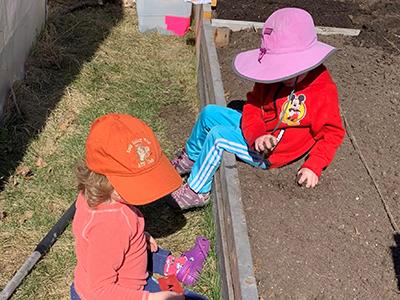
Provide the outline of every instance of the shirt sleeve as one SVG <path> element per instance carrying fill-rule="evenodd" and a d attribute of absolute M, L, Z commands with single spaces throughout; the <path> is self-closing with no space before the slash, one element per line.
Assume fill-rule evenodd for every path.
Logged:
<path fill-rule="evenodd" d="M 250 147 L 254 147 L 255 140 L 259 137 L 266 134 L 266 126 L 264 121 L 262 117 L 262 113 L 261 108 L 263 104 L 263 89 L 265 88 L 264 84 L 256 83 L 254 86 L 252 91 L 247 94 L 247 100 L 244 106 L 243 111 L 241 123 L 241 128 L 245 139 L 247 143 Z"/>
<path fill-rule="evenodd" d="M 116 283 L 119 269 L 124 261 L 125 255 L 129 248 L 130 240 L 132 233 L 125 222 L 119 222 L 117 217 L 106 222 L 97 221 L 87 234 L 88 242 L 89 243 L 87 256 L 88 266 L 88 283 L 96 300 L 107 300 L 111 299 L 130 300 L 135 299 L 148 300 L 148 292 L 143 290 L 131 289 L 122 287 Z"/>
<path fill-rule="evenodd" d="M 327 167 L 332 161 L 338 148 L 342 143 L 345 133 L 340 114 L 338 98 L 336 87 L 334 87 L 330 92 L 325 94 L 325 97 L 318 99 L 317 105 L 317 109 L 313 114 L 313 119 L 311 127 L 311 133 L 316 142 L 312 148 L 305 162 L 302 166 L 302 168 L 307 168 L 311 170 L 319 177 L 321 174 L 323 169 Z"/>

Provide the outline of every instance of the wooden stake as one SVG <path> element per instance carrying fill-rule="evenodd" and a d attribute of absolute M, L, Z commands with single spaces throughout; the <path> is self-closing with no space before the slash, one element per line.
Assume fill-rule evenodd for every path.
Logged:
<path fill-rule="evenodd" d="M 224 27 L 220 27 L 222 28 L 214 28 L 214 39 L 216 47 L 219 48 L 225 47 L 229 45 L 229 41 L 231 29 Z"/>

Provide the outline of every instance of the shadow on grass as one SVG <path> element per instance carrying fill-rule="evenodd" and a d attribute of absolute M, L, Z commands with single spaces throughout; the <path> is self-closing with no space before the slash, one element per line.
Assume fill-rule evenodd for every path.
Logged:
<path fill-rule="evenodd" d="M 167 197 L 172 197 L 169 195 L 162 198 L 157 201 L 147 205 L 139 207 L 142 213 L 144 214 L 146 222 L 146 230 L 155 238 L 160 238 L 167 237 L 183 228 L 186 224 L 186 219 L 182 211 L 177 211 L 169 207 L 165 201 Z"/>
<path fill-rule="evenodd" d="M 123 8 L 116 4 L 107 4 L 103 7 L 97 6 L 93 7 L 85 5 L 78 10 L 79 0 L 63 1 L 64 7 L 52 7 L 52 3 L 62 3 L 60 2 L 50 1 L 50 12 L 48 21 L 39 39 L 26 62 L 26 74 L 24 79 L 15 83 L 5 106 L 5 114 L 0 127 L 0 191 L 4 190 L 4 186 L 23 158 L 30 142 L 36 138 L 44 126 L 48 117 L 55 108 L 67 90 L 68 85 L 76 79 L 85 63 L 91 61 L 97 49 L 123 17 Z M 76 8 L 72 11 L 66 13 L 69 6 Z"/>
<path fill-rule="evenodd" d="M 395 246 L 391 247 L 392 258 L 394 267 L 395 274 L 397 282 L 397 287 L 400 292 L 400 234 L 395 233 L 393 237 L 395 242 Z"/>

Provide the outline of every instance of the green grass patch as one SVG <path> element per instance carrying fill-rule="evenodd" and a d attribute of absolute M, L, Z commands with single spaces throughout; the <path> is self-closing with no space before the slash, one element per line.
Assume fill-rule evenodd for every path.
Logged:
<path fill-rule="evenodd" d="M 112 112 L 128 113 L 140 118 L 149 124 L 157 134 L 166 153 L 170 156 L 184 141 L 177 145 L 171 142 L 168 129 L 174 126 L 172 119 L 160 117 L 164 107 L 184 107 L 185 114 L 181 114 L 180 118 L 187 118 L 197 114 L 196 69 L 194 47 L 186 44 L 185 39 L 155 34 L 138 34 L 136 14 L 133 9 L 124 11 L 114 5 L 107 5 L 103 8 L 89 8 L 58 17 L 52 16 L 28 60 L 26 78 L 13 86 L 19 109 L 9 105 L 5 126 L 0 129 L 1 174 L 3 186 L 0 196 L 0 211 L 6 216 L 0 220 L 0 288 L 4 286 L 42 238 L 77 196 L 73 171 L 76 161 L 83 157 L 85 140 L 91 122 L 101 115 Z M 13 299 L 68 299 L 75 261 L 71 231 L 69 227 L 44 258 L 38 264 L 14 295 Z M 177 254 L 190 248 L 198 235 L 205 235 L 214 242 L 214 228 L 211 207 L 182 214 L 174 212 L 161 201 L 143 208 L 148 229 L 157 239 L 160 245 L 171 250 Z M 212 299 L 220 299 L 215 251 L 212 251 L 199 284 L 194 289 Z"/>

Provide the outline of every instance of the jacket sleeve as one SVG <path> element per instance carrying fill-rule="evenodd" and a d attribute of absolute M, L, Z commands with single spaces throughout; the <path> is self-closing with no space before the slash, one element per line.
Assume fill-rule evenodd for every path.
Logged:
<path fill-rule="evenodd" d="M 262 113 L 261 108 L 263 104 L 263 89 L 265 88 L 264 84 L 256 83 L 254 86 L 252 91 L 247 93 L 247 100 L 244 106 L 243 111 L 241 123 L 241 128 L 245 139 L 247 143 L 250 147 L 254 147 L 254 143 L 257 138 L 265 134 L 266 134 L 266 126 L 264 121 L 262 118 Z"/>
<path fill-rule="evenodd" d="M 143 290 L 131 289 L 118 285 L 117 282 L 118 271 L 122 264 L 125 258 L 125 253 L 129 250 L 130 232 L 127 225 L 116 222 L 100 222 L 88 231 L 88 251 L 87 255 L 88 265 L 88 284 L 96 300 L 107 300 L 111 299 L 130 300 L 134 299 L 143 300 L 147 300 L 149 296 L 148 292 Z"/>
<path fill-rule="evenodd" d="M 307 168 L 311 170 L 319 177 L 321 174 L 323 169 L 327 167 L 332 161 L 338 148 L 341 144 L 345 135 L 345 131 L 342 124 L 336 87 L 335 87 L 328 93 L 326 93 L 324 97 L 317 100 L 316 104 L 317 108 L 314 112 L 311 128 L 311 133 L 316 142 L 312 148 L 305 162 L 302 166 L 302 168 Z"/>

